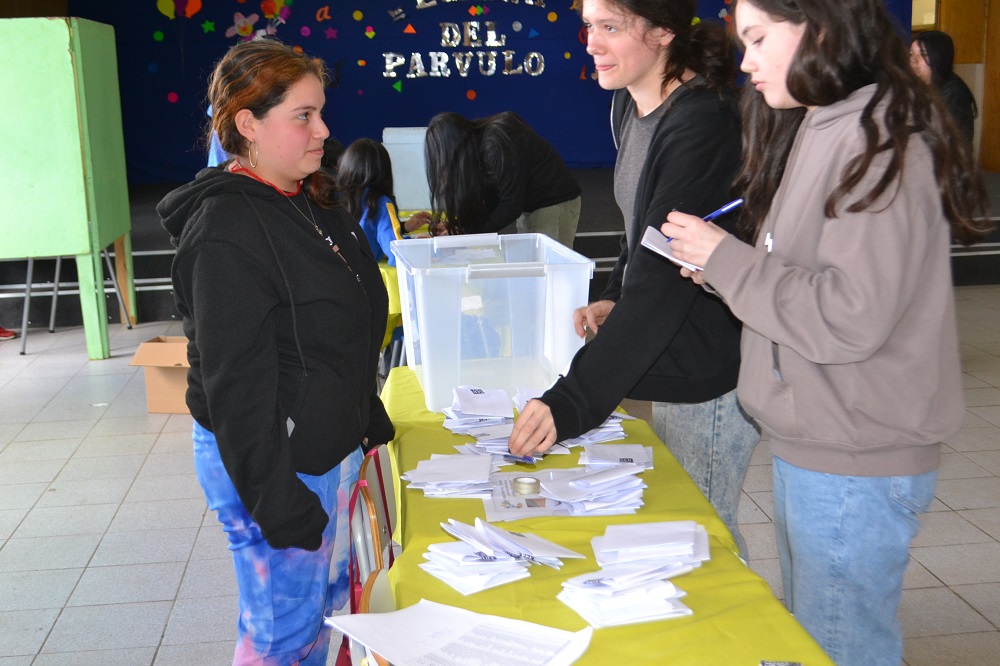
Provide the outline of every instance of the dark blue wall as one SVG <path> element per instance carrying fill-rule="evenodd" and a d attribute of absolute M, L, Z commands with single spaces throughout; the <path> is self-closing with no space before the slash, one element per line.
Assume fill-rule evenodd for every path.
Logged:
<path fill-rule="evenodd" d="M 129 182 L 188 181 L 204 163 L 205 81 L 215 61 L 240 37 L 225 35 L 234 25 L 234 14 L 257 15 L 256 29 L 275 23 L 276 37 L 326 61 L 338 79 L 327 93 L 325 117 L 333 135 L 346 144 L 362 135 L 381 140 L 383 127 L 424 126 L 433 114 L 447 109 L 475 118 L 511 109 L 519 114 L 556 147 L 571 167 L 610 166 L 615 160 L 608 125 L 609 94 L 592 79 L 592 60 L 586 55 L 578 14 L 572 10 L 575 0 L 436 0 L 436 5 L 418 8 L 422 0 L 284 0 L 287 17 L 281 25 L 264 16 L 283 0 L 69 0 L 70 14 L 113 25 L 117 44 Z M 449 53 L 498 51 L 497 73 L 489 77 L 481 74 L 474 54 L 467 77 L 460 77 L 452 60 L 450 77 L 406 78 L 412 54 L 419 54 L 425 69 L 430 67 L 429 52 Z M 442 46 L 441 23 L 479 22 L 485 42 L 485 22 L 492 21 L 506 40 L 505 47 Z M 531 51 L 544 58 L 544 73 L 504 74 L 503 50 L 513 51 L 514 70 Z M 699 16 L 720 21 L 729 4 L 724 0 L 699 0 Z M 386 52 L 400 53 L 406 62 L 396 69 L 396 78 L 384 77 Z M 904 25 L 909 25 L 909 0 L 885 0 Z M 179 8 L 197 9 L 189 18 Z M 484 13 L 472 16 L 478 6 Z"/>

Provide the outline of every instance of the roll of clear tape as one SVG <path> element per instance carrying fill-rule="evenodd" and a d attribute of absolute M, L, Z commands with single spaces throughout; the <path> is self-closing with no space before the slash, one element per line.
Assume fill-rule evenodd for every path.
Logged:
<path fill-rule="evenodd" d="M 537 478 L 528 476 L 524 476 L 520 477 L 516 477 L 513 481 L 513 488 L 515 493 L 519 495 L 528 495 L 537 494 L 540 490 L 540 483 Z"/>

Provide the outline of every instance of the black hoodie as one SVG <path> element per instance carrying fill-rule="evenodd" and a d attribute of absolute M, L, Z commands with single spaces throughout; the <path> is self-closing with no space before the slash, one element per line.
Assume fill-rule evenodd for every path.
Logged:
<path fill-rule="evenodd" d="M 323 210 L 301 193 L 289 198 L 261 182 L 220 169 L 204 169 L 194 181 L 168 194 L 156 208 L 178 251 L 171 268 L 176 304 L 184 319 L 189 363 L 187 403 L 196 422 L 215 434 L 223 462 L 244 505 L 271 546 L 317 549 L 328 518 L 317 497 L 295 474 L 323 475 L 338 464 L 368 437 L 370 444 L 387 442 L 394 433 L 376 390 L 377 361 L 386 324 L 388 300 L 379 270 L 360 227 L 341 210 Z M 339 256 L 311 225 L 309 214 L 339 248 Z"/>
<path fill-rule="evenodd" d="M 569 372 L 540 398 L 551 408 L 559 440 L 575 437 L 599 424 L 625 398 L 687 404 L 707 402 L 735 389 L 739 367 L 740 323 L 720 299 L 681 275 L 677 266 L 639 245 L 647 226 L 659 229 L 672 209 L 705 215 L 727 202 L 740 156 L 740 123 L 733 96 L 707 87 L 684 87 L 673 94 L 671 105 L 659 121 L 649 146 L 637 188 L 632 228 L 602 298 L 617 302 L 594 339 L 576 354 Z M 627 113 L 634 113 L 634 103 L 625 89 L 615 93 L 612 110 L 612 128 L 617 143 Z"/>

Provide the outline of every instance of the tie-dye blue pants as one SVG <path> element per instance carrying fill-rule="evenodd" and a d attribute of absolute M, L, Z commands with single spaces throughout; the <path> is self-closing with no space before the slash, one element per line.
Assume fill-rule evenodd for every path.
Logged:
<path fill-rule="evenodd" d="M 274 549 L 263 538 L 259 527 L 246 511 L 222 463 L 214 434 L 195 423 L 193 429 L 195 468 L 210 510 L 215 511 L 227 535 L 233 556 L 239 592 L 238 638 L 233 661 L 233 666 L 325 666 L 329 649 L 330 628 L 323 624 L 323 617 L 343 607 L 348 600 L 349 590 L 350 527 L 348 514 L 350 486 L 357 478 L 363 456 L 360 448 L 323 476 L 297 475 L 319 497 L 330 518 L 319 550 L 312 552 L 296 548 Z"/>

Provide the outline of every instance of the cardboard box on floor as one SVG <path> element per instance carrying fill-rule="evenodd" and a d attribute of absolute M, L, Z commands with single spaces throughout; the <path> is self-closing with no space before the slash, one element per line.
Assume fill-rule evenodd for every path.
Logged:
<path fill-rule="evenodd" d="M 189 367 L 187 359 L 187 338 L 182 336 L 157 336 L 140 345 L 129 365 L 144 367 L 147 402 L 147 408 L 150 413 L 172 413 L 185 414 L 190 412 L 185 402 L 185 395 L 187 387 L 187 371 Z"/>

